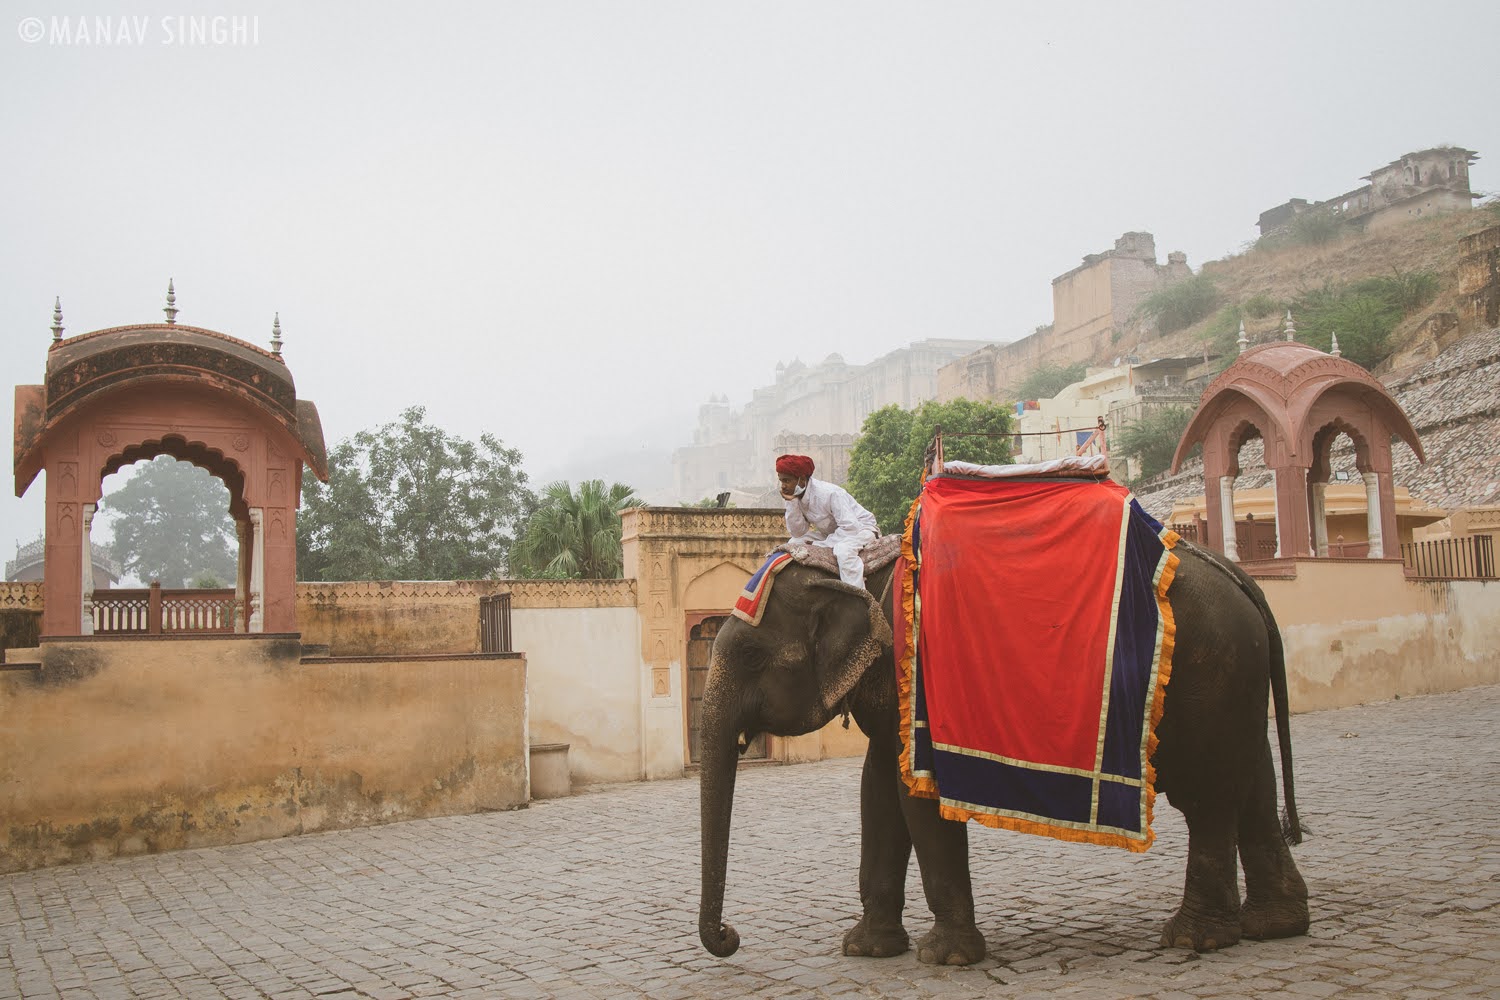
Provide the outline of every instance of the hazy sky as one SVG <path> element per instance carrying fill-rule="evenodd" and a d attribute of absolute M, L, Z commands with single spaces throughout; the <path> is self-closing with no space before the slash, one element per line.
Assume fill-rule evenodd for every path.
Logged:
<path fill-rule="evenodd" d="M 469 438 L 489 430 L 524 453 L 534 481 L 640 464 L 640 482 L 665 480 L 664 452 L 689 441 L 697 406 L 717 392 L 742 405 L 782 359 L 815 362 L 835 350 L 857 364 L 926 336 L 1013 340 L 1051 319 L 1050 280 L 1130 229 L 1154 232 L 1160 257 L 1181 248 L 1194 268 L 1254 239 L 1257 213 L 1291 197 L 1330 198 L 1404 152 L 1452 142 L 1481 152 L 1471 174 L 1476 191 L 1500 190 L 1499 3 L 1458 3 L 774 3 L 238 3 L 192 38 L 203 3 L 37 3 L 9 3 L 0 39 L 0 255 L 0 383 L 41 382 L 54 296 L 61 296 L 68 334 L 160 319 L 168 276 L 176 279 L 180 320 L 264 345 L 278 310 L 299 395 L 318 403 L 329 445 L 421 403 L 439 426 Z M 22 500 L 0 499 L 0 553 L 41 531 L 42 481 Z"/>

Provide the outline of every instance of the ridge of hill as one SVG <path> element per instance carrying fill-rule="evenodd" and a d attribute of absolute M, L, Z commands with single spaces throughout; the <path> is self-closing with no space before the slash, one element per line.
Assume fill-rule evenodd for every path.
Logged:
<path fill-rule="evenodd" d="M 1429 320 L 1442 313 L 1455 311 L 1458 301 L 1458 242 L 1464 237 L 1500 223 L 1500 201 L 1492 200 L 1469 211 L 1422 218 L 1372 232 L 1358 233 L 1324 245 L 1255 248 L 1202 264 L 1199 274 L 1208 276 L 1216 286 L 1220 306 L 1242 304 L 1263 295 L 1280 306 L 1264 317 L 1243 316 L 1251 344 L 1279 337 L 1287 303 L 1325 285 L 1342 286 L 1367 278 L 1428 271 L 1438 279 L 1438 292 L 1429 304 L 1401 320 L 1390 335 L 1391 355 L 1374 370 L 1377 375 L 1404 370 L 1431 360 L 1466 333 Z M 1109 358 L 1128 352 L 1143 358 L 1203 354 L 1210 343 L 1214 314 L 1170 335 L 1137 334 L 1096 353 L 1095 363 L 1109 364 Z"/>

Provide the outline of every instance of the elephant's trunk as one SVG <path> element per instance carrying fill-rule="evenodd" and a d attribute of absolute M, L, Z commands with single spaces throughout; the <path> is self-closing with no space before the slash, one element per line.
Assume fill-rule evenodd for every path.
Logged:
<path fill-rule="evenodd" d="M 725 886 L 733 800 L 738 758 L 736 725 L 729 710 L 723 676 L 715 664 L 704 694 L 700 727 L 701 743 L 700 799 L 701 845 L 701 892 L 699 922 L 700 937 L 707 951 L 719 957 L 728 957 L 737 951 L 740 939 L 734 928 L 721 922 Z"/>

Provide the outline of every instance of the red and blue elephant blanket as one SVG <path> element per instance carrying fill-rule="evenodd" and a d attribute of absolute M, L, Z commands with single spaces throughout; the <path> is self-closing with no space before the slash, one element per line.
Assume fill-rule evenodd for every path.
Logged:
<path fill-rule="evenodd" d="M 987 479 L 943 475 L 927 480 L 908 517 L 897 581 L 896 661 L 901 696 L 902 776 L 913 795 L 937 799 L 945 818 L 1143 852 L 1152 843 L 1153 773 L 1150 763 L 1173 651 L 1174 625 L 1166 594 L 1179 559 L 1171 552 L 1179 537 L 1146 514 L 1127 489 L 1107 480 Z"/>

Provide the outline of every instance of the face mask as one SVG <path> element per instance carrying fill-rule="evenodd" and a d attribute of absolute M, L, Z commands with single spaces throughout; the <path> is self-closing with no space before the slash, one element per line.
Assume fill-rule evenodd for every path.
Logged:
<path fill-rule="evenodd" d="M 794 496 L 802 496 L 806 488 L 800 485 L 795 488 L 794 492 Z"/>

